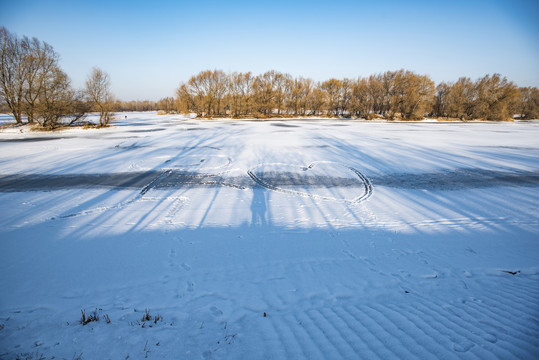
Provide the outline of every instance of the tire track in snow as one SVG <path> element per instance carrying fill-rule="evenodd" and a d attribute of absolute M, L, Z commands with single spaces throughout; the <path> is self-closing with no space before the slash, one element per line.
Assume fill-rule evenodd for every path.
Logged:
<path fill-rule="evenodd" d="M 389 304 L 385 307 L 388 313 L 392 314 L 392 320 L 398 328 L 406 330 L 405 335 L 414 337 L 419 346 L 432 355 L 424 358 L 448 358 L 447 351 L 447 347 L 442 346 L 441 341 L 440 334 L 436 333 L 433 333 L 433 328 L 428 325 L 422 318 L 418 318 L 410 315 L 410 313 L 407 309 L 409 305 L 401 305 L 397 306 L 393 304 Z"/>
<path fill-rule="evenodd" d="M 494 338 L 485 332 L 480 328 L 476 326 L 472 326 L 469 322 L 464 321 L 461 317 L 450 311 L 448 311 L 446 307 L 437 305 L 440 309 L 437 311 L 432 310 L 432 306 L 427 306 L 423 301 L 417 306 L 422 308 L 425 313 L 430 313 L 437 316 L 444 321 L 446 327 L 451 329 L 458 334 L 465 335 L 465 342 L 454 338 L 450 338 L 454 342 L 453 347 L 455 351 L 464 352 L 471 350 L 478 355 L 483 354 L 486 359 L 492 355 L 489 350 L 484 347 L 489 343 L 493 343 L 497 342 L 497 338 Z M 482 346 L 475 346 L 479 344 Z"/>
<path fill-rule="evenodd" d="M 371 306 L 353 306 L 351 309 L 356 312 L 357 316 L 362 318 L 363 324 L 374 334 L 376 338 L 384 339 L 384 344 L 388 350 L 392 352 L 395 358 L 415 358 L 415 357 L 408 347 L 398 335 L 393 333 L 387 329 L 388 325 L 386 320 L 376 318 L 376 314 Z M 363 316 L 359 315 L 363 313 Z"/>
<path fill-rule="evenodd" d="M 185 198 L 179 197 L 174 199 L 172 204 L 169 208 L 165 216 L 164 217 L 164 223 L 170 225 L 172 225 L 175 216 L 185 204 Z"/>
<path fill-rule="evenodd" d="M 379 333 L 374 327 L 373 321 L 369 321 L 368 315 L 355 306 L 349 306 L 344 309 L 347 313 L 359 326 L 359 327 L 365 329 L 361 332 L 367 336 L 366 342 L 367 341 L 371 343 L 375 350 L 374 351 L 378 354 L 380 359 L 386 359 L 404 357 L 399 355 L 399 352 L 395 352 L 389 345 L 387 339 L 391 340 L 388 334 Z"/>
<path fill-rule="evenodd" d="M 296 330 L 296 326 L 303 327 L 303 323 L 297 319 L 297 316 L 289 316 L 285 317 L 288 330 L 289 334 L 293 334 L 296 344 L 300 350 L 296 352 L 301 354 L 303 358 L 309 359 L 314 357 L 308 351 L 314 347 L 308 343 L 304 337 L 300 335 L 300 331 Z M 303 328 L 301 332 L 306 334 Z M 307 340 L 310 340 L 307 336 Z M 296 358 L 300 358 L 299 356 Z"/>
<path fill-rule="evenodd" d="M 364 193 L 351 200 L 332 197 L 283 188 L 264 180 L 254 173 L 255 168 L 250 169 L 246 172 L 251 178 L 254 181 L 258 184 L 266 188 L 274 191 L 307 197 L 316 199 L 338 201 L 348 203 L 359 203 L 369 198 L 372 194 L 373 190 L 373 186 L 370 179 L 354 168 L 342 164 L 338 164 L 351 171 L 357 176 L 363 185 Z M 265 164 L 268 165 L 278 165 L 293 166 L 303 170 L 311 169 L 317 164 L 322 164 L 327 163 L 332 164 L 336 164 L 332 162 L 317 162 L 309 164 L 308 166 L 298 166 L 287 164 Z M 308 185 L 315 185 L 313 184 L 305 184 Z"/>
<path fill-rule="evenodd" d="M 496 336 L 495 332 L 486 330 L 483 326 L 480 325 L 480 321 L 469 312 L 464 310 L 464 309 L 452 307 L 444 307 L 448 312 L 455 317 L 460 319 L 459 323 L 467 332 L 478 335 L 483 339 L 493 344 L 498 343 L 498 336 Z M 511 351 L 512 346 L 502 341 L 496 345 L 497 349 L 500 349 L 502 354 L 504 358 L 510 358 L 515 356 Z"/>
<path fill-rule="evenodd" d="M 508 301 L 508 297 L 511 297 L 512 295 L 510 291 L 503 291 L 504 296 L 501 296 L 499 292 L 501 291 L 502 287 L 490 293 L 488 298 L 481 299 L 481 302 L 485 304 L 486 308 L 487 308 L 494 313 L 501 307 L 498 305 L 503 305 L 505 316 L 509 315 L 514 318 L 518 318 L 522 316 L 522 312 L 516 309 L 515 304 L 519 304 L 526 307 L 528 309 L 536 309 L 537 313 L 537 301 L 527 301 L 523 302 L 522 299 L 515 297 L 515 301 Z M 529 328 L 526 326 L 521 329 L 515 328 L 515 330 L 526 330 Z M 514 325 L 518 324 L 514 322 L 510 322 Z M 497 313 L 499 317 L 501 313 Z"/>
<path fill-rule="evenodd" d="M 317 338 L 313 332 L 312 328 L 316 326 L 306 314 L 305 312 L 300 312 L 302 313 L 296 314 L 296 320 L 298 324 L 301 324 L 300 329 L 305 335 L 305 339 L 310 342 L 306 345 L 304 347 L 303 353 L 308 353 L 313 350 L 317 350 L 315 354 L 308 354 L 308 357 L 312 359 L 328 359 L 332 358 L 331 355 L 326 352 L 326 344 L 321 343 L 325 339 Z"/>
<path fill-rule="evenodd" d="M 535 354 L 539 354 L 539 345 L 536 341 L 539 335 L 539 330 L 534 332 L 530 330 L 529 321 L 527 323 L 514 321 L 514 319 L 525 319 L 530 315 L 522 311 L 516 312 L 513 304 L 502 303 L 502 309 L 498 300 L 492 299 L 484 299 L 483 306 L 475 302 L 470 302 L 469 306 L 474 307 L 478 311 L 484 314 L 489 312 L 490 316 L 484 316 L 492 323 L 503 325 L 501 328 L 505 329 L 504 336 L 512 338 L 511 345 L 519 344 L 517 348 L 519 350 L 532 346 L 534 350 L 530 352 L 528 356 Z M 525 303 L 520 306 L 526 309 L 536 309 L 537 313 L 537 307 L 536 303 Z M 537 314 L 535 319 L 537 322 Z"/>
<path fill-rule="evenodd" d="M 360 336 L 358 335 L 363 332 L 357 327 L 358 323 L 354 323 L 349 319 L 351 318 L 347 312 L 345 312 L 343 308 L 338 307 L 330 309 L 335 315 L 336 319 L 337 327 L 341 328 L 341 332 L 348 334 L 348 340 L 350 344 L 354 349 L 356 354 L 361 354 L 365 356 L 365 358 L 371 358 L 380 357 L 372 347 L 371 344 Z M 375 353 L 378 356 L 374 356 Z"/>
<path fill-rule="evenodd" d="M 61 219 L 94 214 L 103 212 L 114 209 L 118 209 L 123 208 L 139 200 L 155 186 L 166 177 L 170 174 L 171 170 L 164 170 L 155 178 L 149 183 L 142 188 L 142 190 L 131 199 L 111 206 L 100 207 L 96 208 L 68 214 L 50 218 L 50 220 Z"/>
<path fill-rule="evenodd" d="M 387 308 L 377 304 L 373 304 L 370 308 L 372 311 L 372 318 L 389 334 L 393 334 L 397 338 L 404 348 L 408 349 L 416 358 L 425 359 L 430 357 L 433 353 L 426 354 L 428 351 L 420 345 L 418 341 L 408 332 L 404 332 L 404 330 L 397 326 L 396 322 L 391 315 Z"/>
<path fill-rule="evenodd" d="M 516 328 L 512 326 L 512 322 L 507 320 L 507 315 L 502 313 L 496 313 L 492 311 L 489 306 L 479 306 L 480 304 L 471 301 L 466 308 L 466 312 L 469 313 L 472 318 L 476 319 L 478 325 L 483 329 L 483 325 L 488 327 L 493 336 L 497 337 L 496 346 L 498 347 L 502 347 L 512 355 L 507 358 L 514 358 L 515 356 L 514 351 L 520 352 L 519 351 L 530 343 L 523 342 L 520 336 L 521 332 Z M 485 329 L 484 331 L 488 333 Z"/>
<path fill-rule="evenodd" d="M 338 341 L 339 346 L 344 348 L 344 350 L 340 352 L 344 354 L 343 358 L 352 358 L 358 352 L 353 345 L 353 341 L 351 340 L 350 333 L 346 331 L 346 328 L 344 329 L 337 325 L 335 319 L 337 316 L 332 309 L 326 308 L 322 308 L 317 312 L 320 316 L 320 324 L 326 323 L 328 325 L 323 332 L 329 335 L 332 334 L 332 337 Z M 322 325 L 320 326 L 322 329 Z"/>
<path fill-rule="evenodd" d="M 268 344 L 263 351 L 264 356 L 275 358 L 315 359 L 338 358 L 365 358 L 371 359 L 408 358 L 412 359 L 433 358 L 456 359 L 463 358 L 533 358 L 538 351 L 533 334 L 537 332 L 535 326 L 525 327 L 525 322 L 532 323 L 533 314 L 528 299 L 509 312 L 511 318 L 522 318 L 524 323 L 511 327 L 505 326 L 513 320 L 507 318 L 506 308 L 511 306 L 511 300 L 501 304 L 495 297 L 480 302 L 476 301 L 462 302 L 457 299 L 449 302 L 446 298 L 434 297 L 423 298 L 410 293 L 407 301 L 385 303 L 383 299 L 366 304 L 360 299 L 348 298 L 335 302 L 327 297 L 325 291 L 315 297 L 283 298 L 282 294 L 275 293 L 265 286 L 260 295 L 269 310 L 268 317 L 263 319 L 265 326 L 256 328 L 259 334 L 242 334 L 243 341 L 250 341 L 249 336 L 265 340 L 260 344 Z M 231 271 L 220 271 L 205 276 L 217 276 L 216 281 L 225 281 L 233 278 L 241 282 L 243 273 L 254 270 L 247 268 L 239 268 Z M 308 265 L 303 264 L 297 272 L 313 274 L 308 277 L 318 278 L 327 271 L 323 266 L 316 271 Z M 212 304 L 219 306 L 219 301 L 229 302 L 234 291 L 223 296 L 221 300 L 215 298 Z M 503 291 L 514 291 L 514 287 L 503 287 Z M 280 275 L 271 273 L 271 278 Z M 255 316 L 261 316 L 258 309 Z M 485 310 L 496 312 L 477 312 Z"/>
<path fill-rule="evenodd" d="M 364 224 L 370 227 L 392 231 L 404 228 L 413 228 L 420 229 L 423 231 L 428 231 L 432 229 L 448 228 L 455 229 L 460 229 L 467 228 L 481 230 L 486 230 L 503 225 L 509 225 L 521 228 L 528 229 L 532 231 L 539 227 L 539 221 L 533 218 L 527 219 L 488 218 L 475 217 L 465 218 L 446 219 L 436 220 L 426 220 L 418 222 L 392 221 L 386 221 L 379 217 L 375 217 L 375 220 L 365 220 Z"/>
<path fill-rule="evenodd" d="M 416 307 L 407 306 L 406 309 L 393 309 L 400 313 L 407 314 L 406 316 L 415 327 L 418 322 L 423 323 L 426 328 L 424 331 L 428 333 L 432 339 L 433 343 L 440 342 L 444 343 L 444 349 L 446 353 L 448 352 L 455 351 L 454 346 L 456 341 L 463 343 L 467 341 L 465 337 L 449 328 L 437 318 L 429 315 L 423 311 L 416 310 Z M 419 302 L 413 304 L 417 305 Z"/>
<path fill-rule="evenodd" d="M 415 311 L 417 316 L 428 316 L 436 324 L 441 327 L 445 328 L 446 334 L 451 341 L 453 350 L 460 352 L 467 352 L 473 349 L 475 353 L 481 349 L 478 350 L 476 344 L 481 342 L 482 339 L 475 334 L 469 333 L 455 321 L 454 317 L 442 316 L 440 307 L 437 307 L 436 311 L 432 310 L 432 305 L 428 306 L 421 301 L 415 302 L 415 309 L 410 310 Z"/>
<path fill-rule="evenodd" d="M 331 325 L 321 314 L 321 309 L 311 309 L 305 312 L 306 317 L 311 321 L 314 326 L 310 327 L 312 329 L 311 333 L 312 333 L 317 343 L 324 343 L 328 344 L 322 347 L 325 349 L 332 349 L 329 354 L 325 354 L 325 359 L 336 358 L 335 354 L 338 354 L 338 358 L 344 359 L 349 358 L 352 354 L 347 351 L 350 347 L 348 343 L 333 329 Z"/>
<path fill-rule="evenodd" d="M 520 292 L 524 290 L 530 293 L 529 297 L 531 301 L 535 301 L 538 297 L 539 299 L 539 286 L 537 289 L 533 288 L 530 288 L 530 287 L 515 281 L 516 282 L 511 282 L 505 285 L 510 288 L 515 289 L 515 291 Z M 535 271 L 534 275 L 536 276 L 539 275 L 539 271 Z M 519 277 L 522 276 L 522 275 L 519 275 Z"/>
<path fill-rule="evenodd" d="M 492 335 L 486 332 L 478 325 L 473 327 L 458 316 L 450 313 L 442 306 L 419 301 L 410 311 L 415 316 L 427 316 L 435 321 L 431 322 L 436 326 L 443 326 L 449 333 L 444 334 L 453 342 L 453 350 L 460 352 L 472 352 L 477 356 L 485 358 L 491 358 L 501 355 L 500 352 L 510 352 L 509 358 L 533 358 L 533 354 L 537 352 L 537 346 L 535 351 L 523 350 L 528 346 L 534 343 L 534 338 L 530 338 L 528 342 L 522 341 L 523 332 L 517 330 L 505 333 L 504 335 L 510 335 L 511 341 L 504 340 L 500 341 L 497 336 L 493 343 Z M 499 321 L 506 318 L 508 314 L 497 314 L 493 317 L 489 316 L 490 321 Z M 480 304 L 473 301 L 465 304 L 478 306 Z M 469 306 L 464 307 L 458 307 L 463 311 L 468 311 Z M 489 310 L 494 306 L 485 306 L 484 310 Z M 478 318 L 470 315 L 473 319 Z M 518 336 L 512 334 L 519 334 Z"/>
<path fill-rule="evenodd" d="M 533 304 L 538 305 L 539 294 L 535 291 L 535 296 L 530 296 L 525 292 L 532 291 L 532 290 L 528 288 L 516 288 L 514 282 L 519 280 L 519 275 L 511 275 L 511 278 L 509 280 L 509 275 L 501 275 L 504 277 L 508 277 L 507 281 L 504 285 L 504 289 L 503 293 L 497 292 L 493 292 L 491 296 L 494 301 L 498 303 L 501 303 L 509 307 L 516 303 L 522 303 L 527 305 L 529 309 L 533 309 Z"/>
<path fill-rule="evenodd" d="M 537 332 L 531 296 L 536 293 L 532 280 L 523 276 L 499 275 L 500 283 L 495 275 L 485 278 L 487 285 L 472 284 L 471 289 L 492 287 L 493 283 L 501 285 L 500 297 L 506 292 L 525 291 L 527 282 L 531 287 L 527 297 L 508 312 L 514 298 L 501 303 L 498 298 L 481 292 L 481 301 L 460 301 L 456 296 L 451 300 L 438 296 L 421 297 L 419 291 L 406 295 L 401 301 L 382 297 L 373 298 L 369 295 L 337 299 L 330 297 L 334 292 L 332 287 L 323 287 L 326 283 L 322 275 L 331 270 L 325 266 L 336 266 L 339 262 L 330 261 L 326 264 L 312 263 L 290 264 L 283 269 L 281 261 L 269 267 L 274 270 L 262 273 L 260 269 L 268 269 L 268 263 L 248 267 L 234 265 L 203 274 L 193 279 L 203 285 L 210 277 L 214 281 L 231 283 L 231 291 L 209 297 L 207 305 L 226 309 L 219 303 L 232 304 L 222 317 L 236 317 L 230 309 L 243 308 L 261 317 L 260 309 L 253 310 L 248 304 L 234 298 L 237 290 L 244 289 L 240 284 L 252 281 L 260 293 L 253 295 L 268 313 L 268 317 L 259 319 L 264 323 L 241 333 L 241 341 L 254 341 L 262 346 L 256 353 L 260 357 L 306 359 L 349 358 L 381 359 L 394 358 L 439 358 L 448 359 L 471 358 L 487 359 L 496 358 L 533 358 L 538 351 L 534 336 Z M 309 279 L 313 280 L 312 285 L 316 292 L 312 297 L 304 291 L 301 295 L 289 297 L 283 296 L 285 287 L 272 287 L 267 281 L 292 281 L 291 286 L 298 285 Z M 308 274 L 306 278 L 287 279 L 284 274 Z M 186 309 L 200 306 L 200 301 L 181 305 Z M 514 322 L 515 317 L 518 326 L 509 327 L 505 324 Z M 408 255 L 421 255 L 405 250 Z"/>
<path fill-rule="evenodd" d="M 261 344 L 262 349 L 258 352 L 256 357 L 262 357 L 262 355 L 268 358 L 275 359 L 282 359 L 287 358 L 285 355 L 286 353 L 282 346 L 278 346 L 281 342 L 280 332 L 276 327 L 272 318 L 268 318 L 269 321 L 263 323 L 262 326 L 256 328 L 256 331 L 260 333 L 260 339 L 257 339 Z"/>
<path fill-rule="evenodd" d="M 302 357 L 306 357 L 304 353 L 301 353 L 304 347 L 299 343 L 295 333 L 287 326 L 287 322 L 292 321 L 289 317 L 278 317 L 274 318 L 272 316 L 269 320 L 271 321 L 272 325 L 279 337 L 280 343 L 284 345 L 282 349 L 286 356 L 275 357 L 277 358 L 290 359 L 297 359 Z"/>
<path fill-rule="evenodd" d="M 385 303 L 381 301 L 370 305 L 356 304 L 354 299 L 345 299 L 344 304 L 349 303 L 353 305 L 333 306 L 332 300 L 321 298 L 313 299 L 285 299 L 275 293 L 267 305 L 273 311 L 268 319 L 273 325 L 263 330 L 269 333 L 259 335 L 272 341 L 272 345 L 268 346 L 266 354 L 276 357 L 314 359 L 337 358 L 419 358 L 483 358 L 532 358 L 537 351 L 531 336 L 535 330 L 534 325 L 527 329 L 520 326 L 507 327 L 498 320 L 510 321 L 503 313 L 512 302 L 500 303 L 496 300 L 481 303 L 472 301 L 464 303 L 457 300 L 448 303 L 447 299 L 436 298 L 428 302 L 417 295 L 410 301 Z M 524 308 L 532 305 L 526 300 L 510 312 L 510 317 L 523 318 L 531 313 Z M 486 313 L 482 315 L 474 311 L 471 306 L 491 308 L 497 306 L 501 309 L 499 314 Z M 315 279 L 326 271 L 323 266 L 318 273 L 304 263 L 301 273 L 312 272 Z M 502 333 L 494 327 L 481 323 L 489 320 L 496 326 L 506 327 L 507 331 Z M 228 277 L 236 278 L 235 273 L 249 270 L 244 268 L 222 277 L 223 282 Z M 260 295 L 266 302 L 270 293 L 269 289 Z M 514 287 L 507 287 L 503 291 L 513 291 Z M 521 336 L 528 331 L 528 336 Z"/>

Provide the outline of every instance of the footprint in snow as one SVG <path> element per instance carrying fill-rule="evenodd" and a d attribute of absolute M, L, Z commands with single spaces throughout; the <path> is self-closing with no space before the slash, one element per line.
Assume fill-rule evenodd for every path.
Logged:
<path fill-rule="evenodd" d="M 487 341 L 492 343 L 496 343 L 498 340 L 498 338 L 493 334 L 487 333 L 485 333 L 481 335 L 482 338 Z"/>
<path fill-rule="evenodd" d="M 223 311 L 215 306 L 212 306 L 210 309 L 211 313 L 215 316 L 219 316 L 223 315 Z"/>
<path fill-rule="evenodd" d="M 466 250 L 467 251 L 473 254 L 477 254 L 476 251 L 474 251 L 471 247 L 467 247 Z"/>
<path fill-rule="evenodd" d="M 177 254 L 175 249 L 171 249 L 168 256 L 169 258 L 168 262 L 170 267 L 175 267 L 176 265 L 174 261 L 174 257 L 175 258 Z"/>
<path fill-rule="evenodd" d="M 488 330 L 486 330 L 487 333 L 491 333 L 495 332 L 504 334 L 508 334 L 508 330 L 496 324 L 491 323 L 487 321 L 480 321 L 478 322 L 487 327 L 488 327 Z"/>
<path fill-rule="evenodd" d="M 466 352 L 470 350 L 471 348 L 475 346 L 476 345 L 472 343 L 467 341 L 463 341 L 461 342 L 457 342 L 453 343 L 453 349 L 458 352 Z"/>
<path fill-rule="evenodd" d="M 371 266 L 375 266 L 374 262 L 372 261 L 367 257 L 366 257 L 363 256 L 359 258 L 366 263 Z"/>
<path fill-rule="evenodd" d="M 191 266 L 189 264 L 183 263 L 182 262 L 181 266 L 184 270 L 189 271 L 191 270 Z"/>
<path fill-rule="evenodd" d="M 193 282 L 189 281 L 187 283 L 187 291 L 192 292 L 194 291 L 195 284 Z"/>

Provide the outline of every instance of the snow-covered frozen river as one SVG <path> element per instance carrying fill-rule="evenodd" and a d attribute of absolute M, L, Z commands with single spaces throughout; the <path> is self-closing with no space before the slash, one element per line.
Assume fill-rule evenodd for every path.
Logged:
<path fill-rule="evenodd" d="M 386 359 L 539 358 L 539 130 L 539 122 L 489 123 L 395 123 L 333 120 L 239 121 L 190 119 L 177 115 L 158 116 L 153 113 L 124 113 L 112 128 L 100 129 L 71 129 L 59 132 L 31 132 L 23 128 L 0 129 L 0 358 L 169 359 Z M 81 310 L 99 315 L 100 320 L 80 325 Z"/>

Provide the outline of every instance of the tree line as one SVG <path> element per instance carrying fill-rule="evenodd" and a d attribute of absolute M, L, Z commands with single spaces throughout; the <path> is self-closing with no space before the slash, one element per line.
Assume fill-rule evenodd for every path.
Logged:
<path fill-rule="evenodd" d="M 17 123 L 22 124 L 24 115 L 30 125 L 35 123 L 47 128 L 53 128 L 63 125 L 71 125 L 83 119 L 89 111 L 95 111 L 99 113 L 100 125 L 106 125 L 112 120 L 114 100 L 110 90 L 110 79 L 107 73 L 98 68 L 93 68 L 88 76 L 84 89 L 77 90 L 72 87 L 68 75 L 59 67 L 59 56 L 54 50 L 52 46 L 35 38 L 19 37 L 9 31 L 4 27 L 0 27 L 0 99 L 13 115 Z"/>
<path fill-rule="evenodd" d="M 464 76 L 455 82 L 442 82 L 436 86 L 429 76 L 417 74 L 406 70 L 390 71 L 356 79 L 331 79 L 321 82 L 316 82 L 308 78 L 296 77 L 272 70 L 260 75 L 239 72 L 227 73 L 220 70 L 207 70 L 193 76 L 186 82 L 181 83 L 177 90 L 176 109 L 182 112 L 193 112 L 201 116 L 213 117 L 228 116 L 237 118 L 253 116 L 259 118 L 281 116 L 328 116 L 353 117 L 369 119 L 377 118 L 415 120 L 428 116 L 461 119 L 505 120 L 517 115 L 522 118 L 539 118 L 539 90 L 535 87 L 518 87 L 512 82 L 498 74 L 488 75 L 474 81 Z"/>
<path fill-rule="evenodd" d="M 89 112 L 97 112 L 99 116 L 99 124 L 103 126 L 109 124 L 113 117 L 113 113 L 119 111 L 150 111 L 161 110 L 165 112 L 175 112 L 178 107 L 176 101 L 173 97 L 167 97 L 157 101 L 142 100 L 132 101 L 122 101 L 114 98 L 110 89 L 110 78 L 108 74 L 97 67 L 92 69 L 88 76 L 83 89 L 72 89 L 68 75 L 59 67 L 59 54 L 55 52 L 52 46 L 35 38 L 20 37 L 10 32 L 4 27 L 0 27 L 0 111 L 12 113 L 17 123 L 21 124 L 25 121 L 31 124 L 36 124 L 49 128 L 80 123 Z"/>
<path fill-rule="evenodd" d="M 145 100 L 138 100 L 126 101 L 116 100 L 113 107 L 115 111 L 162 111 L 166 113 L 178 112 L 178 105 L 174 97 L 166 97 L 157 101 Z"/>
<path fill-rule="evenodd" d="M 100 125 L 107 125 L 111 120 L 115 111 L 141 111 L 160 110 L 166 112 L 193 112 L 200 116 L 213 117 L 229 116 L 234 118 L 251 117 L 259 118 L 305 116 L 349 117 L 371 119 L 378 118 L 412 120 L 427 116 L 468 120 L 472 119 L 505 120 L 517 116 L 524 119 L 539 118 L 539 90 L 535 87 L 519 87 L 499 74 L 487 75 L 474 81 L 464 76 L 453 82 L 443 82 L 437 85 L 427 76 L 402 69 L 353 79 L 331 79 L 320 82 L 272 70 L 258 75 L 247 72 L 226 73 L 220 70 L 205 70 L 181 83 L 176 92 L 176 97 L 166 97 L 158 101 L 121 101 L 114 98 L 110 90 L 110 79 L 108 74 L 98 68 L 93 68 L 87 78 L 84 89 L 72 89 L 68 75 L 59 67 L 59 56 L 50 45 L 35 38 L 19 37 L 0 26 L 0 106 L 9 110 L 20 125 L 26 117 L 28 123 L 36 123 L 44 127 L 54 128 L 61 125 L 78 123 L 90 111 L 99 112 Z"/>

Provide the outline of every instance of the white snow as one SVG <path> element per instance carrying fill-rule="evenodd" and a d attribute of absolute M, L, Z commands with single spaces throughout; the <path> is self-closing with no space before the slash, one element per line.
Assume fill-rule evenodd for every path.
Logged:
<path fill-rule="evenodd" d="M 539 122 L 488 123 L 394 123 L 328 120 L 247 121 L 190 119 L 177 115 L 158 116 L 153 113 L 120 113 L 115 126 L 105 129 L 72 129 L 59 132 L 29 132 L 25 127 L 0 130 L 0 358 L 167 359 L 415 359 L 538 358 L 539 354 Z M 89 316 L 96 308 L 101 321 L 80 325 L 81 309 Z M 141 321 L 147 308 L 153 320 Z"/>

